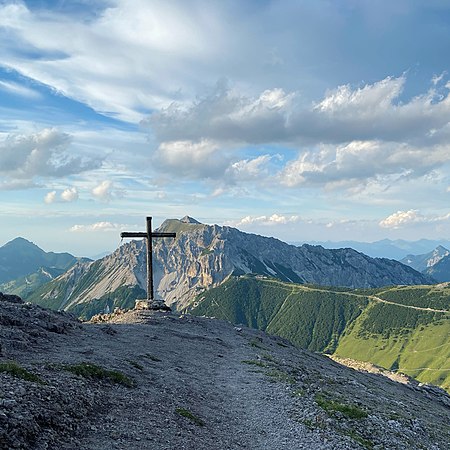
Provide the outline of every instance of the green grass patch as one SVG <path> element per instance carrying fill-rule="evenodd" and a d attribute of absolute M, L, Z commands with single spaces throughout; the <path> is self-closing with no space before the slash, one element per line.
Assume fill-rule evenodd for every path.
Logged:
<path fill-rule="evenodd" d="M 273 382 L 284 382 L 290 384 L 295 384 L 296 382 L 296 378 L 291 375 L 279 369 L 274 368 L 266 372 L 266 376 L 270 377 Z"/>
<path fill-rule="evenodd" d="M 374 446 L 373 442 L 362 437 L 360 434 L 353 430 L 350 430 L 343 433 L 361 445 L 368 450 L 372 450 Z"/>
<path fill-rule="evenodd" d="M 271 354 L 267 353 L 265 354 L 262 355 L 262 356 L 264 360 L 274 363 L 276 363 L 276 360 L 275 359 Z"/>
<path fill-rule="evenodd" d="M 6 373 L 16 378 L 21 379 L 26 381 L 35 382 L 41 384 L 45 384 L 45 382 L 38 376 L 30 372 L 24 368 L 20 366 L 17 362 L 13 361 L 9 361 L 7 362 L 0 363 L 0 373 Z"/>
<path fill-rule="evenodd" d="M 244 364 L 252 365 L 260 367 L 267 367 L 267 363 L 264 362 L 259 360 L 242 360 L 241 362 Z"/>
<path fill-rule="evenodd" d="M 295 389 L 292 393 L 292 396 L 295 397 L 304 397 L 306 393 L 304 389 L 300 388 L 297 388 L 299 389 Z"/>
<path fill-rule="evenodd" d="M 128 360 L 129 364 L 135 368 L 141 371 L 145 370 L 144 369 L 144 367 L 136 361 L 132 360 Z"/>
<path fill-rule="evenodd" d="M 300 423 L 301 423 L 311 430 L 321 429 L 325 429 L 326 427 L 324 423 L 318 418 L 315 419 L 317 420 L 306 419 L 296 420 Z"/>
<path fill-rule="evenodd" d="M 255 338 L 250 341 L 250 346 L 260 349 L 264 350 L 268 350 L 263 346 L 261 345 L 262 341 L 262 339 L 260 338 Z"/>
<path fill-rule="evenodd" d="M 368 413 L 364 410 L 357 406 L 339 402 L 335 400 L 325 398 L 322 394 L 316 394 L 315 399 L 316 403 L 323 409 L 328 413 L 339 412 L 343 414 L 347 417 L 353 419 L 362 419 L 367 417 Z"/>
<path fill-rule="evenodd" d="M 190 411 L 184 408 L 176 408 L 175 412 L 181 416 L 187 418 L 194 423 L 199 426 L 203 426 L 205 425 L 204 421 L 199 418 L 196 416 Z"/>
<path fill-rule="evenodd" d="M 109 370 L 94 364 L 90 363 L 82 362 L 84 363 L 69 365 L 63 365 L 62 368 L 67 371 L 79 376 L 86 378 L 101 380 L 105 380 L 111 382 L 115 384 L 119 384 L 123 385 L 127 387 L 134 387 L 134 381 L 126 375 L 119 371 L 115 370 Z"/>

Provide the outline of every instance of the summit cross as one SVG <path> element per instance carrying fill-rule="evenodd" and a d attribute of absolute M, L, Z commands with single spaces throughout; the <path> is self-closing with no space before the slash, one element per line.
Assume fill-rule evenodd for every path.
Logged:
<path fill-rule="evenodd" d="M 153 277 L 152 258 L 152 238 L 176 238 L 176 233 L 158 232 L 152 232 L 152 217 L 146 217 L 147 228 L 146 232 L 123 232 L 120 234 L 121 238 L 145 238 L 147 246 L 147 301 L 150 307 L 155 304 L 154 295 Z"/>

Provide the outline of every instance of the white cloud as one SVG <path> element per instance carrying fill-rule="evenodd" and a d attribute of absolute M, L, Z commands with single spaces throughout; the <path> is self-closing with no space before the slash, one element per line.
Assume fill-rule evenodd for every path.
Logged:
<path fill-rule="evenodd" d="M 78 200 L 79 194 L 78 196 L 78 191 L 75 187 L 71 187 L 64 190 L 61 194 L 61 199 L 66 202 L 72 202 Z"/>
<path fill-rule="evenodd" d="M 111 200 L 113 193 L 113 182 L 112 182 L 108 180 L 104 180 L 92 189 L 92 195 L 96 198 L 100 200 L 107 201 Z"/>
<path fill-rule="evenodd" d="M 346 143 L 357 140 L 373 140 L 426 145 L 431 137 L 445 128 L 450 121 L 450 99 L 448 89 L 444 96 L 432 90 L 403 103 L 399 99 L 406 81 L 406 76 L 388 77 L 375 83 L 353 88 L 349 85 L 343 85 L 327 93 L 317 104 L 305 105 L 295 93 L 286 93 L 280 88 L 262 92 L 258 97 L 248 97 L 220 82 L 214 91 L 196 101 L 189 107 L 173 104 L 160 112 L 152 114 L 142 125 L 150 127 L 160 141 L 198 141 L 202 139 L 218 142 L 233 142 L 249 144 L 274 143 L 290 145 L 328 143 Z"/>
<path fill-rule="evenodd" d="M 77 224 L 72 226 L 69 231 L 78 233 L 79 232 L 94 232 L 98 231 L 103 232 L 108 232 L 112 231 L 116 232 L 122 230 L 136 228 L 136 225 L 131 225 L 116 223 L 106 221 L 103 221 L 85 225 Z"/>
<path fill-rule="evenodd" d="M 387 217 L 378 223 L 382 228 L 392 228 L 396 229 L 404 226 L 416 223 L 435 223 L 446 222 L 450 220 L 450 213 L 442 215 L 424 215 L 420 214 L 418 210 L 411 210 L 405 211 L 398 211 Z"/>
<path fill-rule="evenodd" d="M 156 194 L 155 195 L 156 199 L 161 200 L 166 200 L 168 196 L 167 192 L 163 191 L 158 191 L 154 193 Z"/>
<path fill-rule="evenodd" d="M 202 178 L 214 178 L 223 174 L 230 161 L 223 151 L 219 151 L 219 147 L 215 142 L 207 140 L 202 140 L 198 142 L 188 141 L 177 141 L 163 142 L 158 148 L 154 159 L 158 166 L 180 177 L 188 177 L 197 179 Z"/>
<path fill-rule="evenodd" d="M 294 215 L 288 216 L 280 215 L 275 213 L 270 216 L 265 215 L 259 216 L 247 216 L 237 221 L 226 222 L 227 225 L 238 227 L 243 227 L 255 225 L 271 226 L 276 225 L 284 225 L 290 223 L 295 223 L 301 220 L 300 216 Z"/>
<path fill-rule="evenodd" d="M 238 183 L 255 181 L 262 182 L 269 176 L 271 160 L 280 160 L 280 155 L 263 154 L 254 158 L 237 159 L 238 150 L 228 147 L 222 147 L 214 141 L 202 140 L 198 142 L 190 141 L 175 141 L 163 142 L 158 148 L 153 159 L 158 168 L 178 178 L 197 179 L 209 180 L 215 183 L 223 184 L 229 187 Z"/>
<path fill-rule="evenodd" d="M 31 180 L 36 177 L 63 177 L 69 175 L 76 174 L 100 167 L 101 163 L 99 159 L 73 156 L 69 153 L 69 146 L 71 142 L 71 137 L 67 134 L 59 131 L 54 129 L 45 129 L 36 133 L 25 135 L 9 135 L 0 142 L 0 175 L 13 179 L 27 179 Z"/>
<path fill-rule="evenodd" d="M 380 111 L 391 108 L 393 101 L 401 94 L 405 81 L 404 77 L 395 78 L 389 77 L 370 85 L 366 85 L 361 88 L 352 89 L 351 85 L 343 85 L 332 91 L 319 103 L 313 109 L 329 114 L 337 114 L 342 115 L 349 114 L 352 119 L 356 114 L 371 118 L 377 117 Z"/>
<path fill-rule="evenodd" d="M 187 107 L 175 104 L 149 117 L 143 124 L 151 128 L 161 142 L 157 154 L 160 167 L 176 175 L 193 178 L 217 178 L 220 174 L 229 183 L 274 177 L 274 166 L 267 164 L 272 157 L 268 154 L 252 159 L 238 159 L 231 153 L 240 147 L 265 143 L 307 149 L 298 152 L 298 158 L 288 161 L 275 178 L 285 187 L 322 186 L 332 189 L 354 188 L 385 177 L 391 177 L 390 182 L 422 177 L 450 162 L 450 147 L 447 140 L 450 135 L 450 101 L 449 92 L 442 96 L 433 91 L 415 97 L 407 102 L 399 102 L 407 77 L 389 77 L 377 82 L 354 88 L 344 85 L 328 92 L 321 101 L 308 107 L 299 104 L 293 94 L 287 94 L 281 89 L 266 91 L 256 97 L 248 97 L 231 88 L 225 83 L 219 83 L 214 91 Z"/>
<path fill-rule="evenodd" d="M 240 180 L 238 181 L 256 179 L 263 176 L 268 176 L 269 173 L 267 165 L 273 157 L 269 155 L 262 155 L 252 159 L 240 160 L 232 163 L 227 170 L 227 176 L 234 180 Z"/>
<path fill-rule="evenodd" d="M 186 84 L 183 68 L 191 62 L 207 61 L 215 47 L 219 46 L 221 28 L 216 20 L 213 8 L 203 7 L 200 12 L 184 2 L 174 2 L 134 0 L 132 9 L 127 0 L 107 1 L 107 8 L 99 11 L 88 20 L 83 16 L 58 13 L 56 7 L 46 11 L 36 9 L 30 10 L 22 3 L 0 5 L 0 28 L 5 28 L 18 44 L 14 52 L 7 48 L 0 49 L 0 56 L 4 64 L 28 76 L 54 88 L 65 95 L 83 102 L 98 110 L 136 123 L 142 116 L 141 110 L 148 110 L 171 102 L 175 91 Z M 41 58 L 27 58 L 23 55 L 28 48 L 41 54 Z M 209 39 L 213 32 L 216 39 Z"/>
<path fill-rule="evenodd" d="M 302 185 L 330 185 L 334 183 L 337 187 L 341 182 L 345 182 L 343 186 L 349 185 L 353 181 L 364 182 L 381 177 L 394 175 L 398 177 L 416 178 L 422 176 L 450 161 L 450 146 L 438 145 L 430 147 L 416 147 L 409 145 L 392 142 L 372 141 L 354 141 L 347 144 L 335 146 L 330 144 L 322 145 L 316 150 L 301 152 L 297 159 L 288 162 L 285 167 L 278 175 L 281 184 L 291 187 Z"/>
<path fill-rule="evenodd" d="M 406 225 L 412 223 L 424 221 L 424 217 L 420 215 L 417 210 L 409 210 L 407 211 L 398 211 L 387 217 L 381 221 L 380 221 L 379 225 L 384 228 L 398 228 L 402 226 L 402 225 Z"/>
<path fill-rule="evenodd" d="M 281 89 L 266 90 L 256 97 L 246 96 L 228 87 L 227 82 L 219 82 L 214 90 L 188 107 L 182 105 L 172 104 L 158 113 L 154 113 L 146 120 L 142 122 L 143 126 L 150 127 L 160 141 L 196 141 L 205 140 L 218 142 L 259 143 L 286 139 L 287 129 L 287 116 L 291 109 L 294 93 L 287 94 Z"/>
<path fill-rule="evenodd" d="M 439 75 L 434 75 L 431 80 L 433 85 L 435 86 L 439 84 L 444 78 L 447 73 L 448 72 L 444 71 Z"/>
<path fill-rule="evenodd" d="M 51 191 L 47 193 L 44 198 L 44 202 L 47 204 L 51 204 L 55 202 L 56 200 L 57 192 L 55 191 Z"/>

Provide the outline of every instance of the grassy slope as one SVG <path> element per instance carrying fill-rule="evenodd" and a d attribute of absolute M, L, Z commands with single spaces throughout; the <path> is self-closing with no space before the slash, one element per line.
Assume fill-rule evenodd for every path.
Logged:
<path fill-rule="evenodd" d="M 450 314 L 437 313 L 417 310 L 374 302 L 361 315 L 341 338 L 335 352 L 336 356 L 349 357 L 359 360 L 368 361 L 386 368 L 398 370 L 416 378 L 421 381 L 437 384 L 450 391 Z M 450 289 L 436 286 L 406 287 L 393 288 L 377 293 L 378 297 L 404 305 L 410 305 L 427 308 L 450 310 Z"/>
<path fill-rule="evenodd" d="M 65 279 L 54 282 L 52 286 L 52 291 L 49 293 L 47 285 L 43 285 L 25 298 L 27 301 L 38 304 L 44 307 L 56 310 L 66 310 L 83 319 L 89 319 L 94 315 L 108 311 L 112 311 L 117 307 L 125 309 L 133 308 L 137 298 L 146 298 L 146 292 L 138 286 L 122 286 L 113 292 L 106 294 L 101 297 L 75 305 L 70 305 L 71 300 L 89 289 L 95 284 L 96 280 L 102 278 L 104 268 L 100 261 L 95 261 L 87 272 L 77 281 L 76 285 L 68 296 L 68 289 L 71 290 L 71 285 Z"/>
<path fill-rule="evenodd" d="M 221 286 L 200 295 L 191 313 L 218 317 L 264 330 L 287 338 L 297 345 L 313 350 L 334 353 L 339 356 L 371 362 L 386 368 L 398 370 L 414 377 L 421 381 L 434 383 L 450 390 L 450 315 L 378 302 L 376 297 L 401 305 L 450 310 L 450 289 L 436 286 L 400 287 L 366 290 L 350 290 L 291 284 L 251 277 L 232 278 Z"/>
<path fill-rule="evenodd" d="M 42 268 L 37 271 L 27 276 L 21 277 L 11 281 L 1 284 L 0 285 L 0 292 L 17 295 L 23 298 L 25 298 L 50 280 L 49 276 L 44 273 L 43 270 L 48 273 L 54 278 L 55 278 L 65 272 L 65 269 L 51 268 Z"/>

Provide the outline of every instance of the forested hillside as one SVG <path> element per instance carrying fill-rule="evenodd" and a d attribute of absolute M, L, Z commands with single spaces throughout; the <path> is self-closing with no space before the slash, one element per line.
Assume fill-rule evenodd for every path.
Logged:
<path fill-rule="evenodd" d="M 245 276 L 231 278 L 221 286 L 199 295 L 190 309 L 193 314 L 219 317 L 237 324 L 241 323 L 288 339 L 298 346 L 339 356 L 373 363 L 388 369 L 400 371 L 425 382 L 432 382 L 450 390 L 450 371 L 448 365 L 450 358 L 450 290 L 449 285 L 421 286 L 408 286 L 373 289 L 350 289 L 286 283 L 266 278 Z"/>

